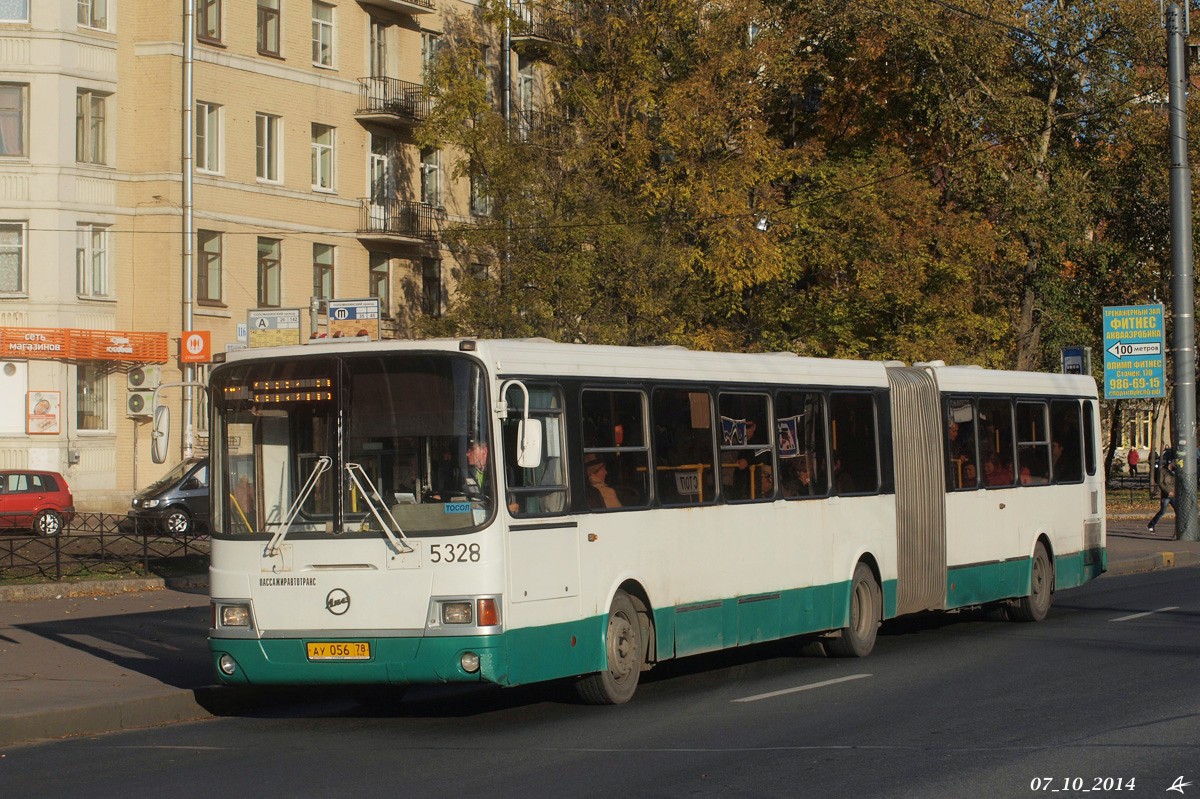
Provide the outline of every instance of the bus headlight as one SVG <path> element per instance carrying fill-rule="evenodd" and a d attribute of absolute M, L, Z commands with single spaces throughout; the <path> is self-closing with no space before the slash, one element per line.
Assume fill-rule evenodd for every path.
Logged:
<path fill-rule="evenodd" d="M 220 605 L 219 621 L 221 627 L 250 627 L 250 610 L 248 605 Z"/>
<path fill-rule="evenodd" d="M 237 671 L 237 665 L 233 658 L 229 654 L 224 654 L 219 658 L 218 665 L 221 672 L 227 676 L 231 676 Z"/>
<path fill-rule="evenodd" d="M 443 624 L 458 624 L 469 625 L 473 623 L 472 602 L 447 602 L 442 604 L 441 620 Z"/>
<path fill-rule="evenodd" d="M 460 660 L 460 664 L 463 670 L 468 673 L 477 673 L 480 667 L 480 658 L 478 654 L 471 652 L 462 653 Z"/>

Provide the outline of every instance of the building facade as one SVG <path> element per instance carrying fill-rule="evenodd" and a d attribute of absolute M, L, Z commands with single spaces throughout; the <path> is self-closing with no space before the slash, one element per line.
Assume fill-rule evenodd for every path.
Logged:
<path fill-rule="evenodd" d="M 306 333 L 325 329 L 324 300 L 379 297 L 384 337 L 408 337 L 418 316 L 441 314 L 459 266 L 438 240 L 441 226 L 473 218 L 469 184 L 449 179 L 455 154 L 417 147 L 413 134 L 433 102 L 423 83 L 447 18 L 476 13 L 475 4 L 456 0 L 194 0 L 191 127 L 194 236 L 184 237 L 185 91 L 184 0 L 0 0 L 0 468 L 51 468 L 65 473 L 81 509 L 120 512 L 130 496 L 168 468 L 151 463 L 148 409 L 135 406 L 155 384 L 181 382 L 180 341 L 189 313 L 192 330 L 209 331 L 214 352 L 244 345 L 248 310 L 300 308 Z M 205 448 L 204 402 L 196 400 L 194 443 Z M 182 388 L 162 388 L 161 397 L 180 419 Z M 184 455 L 182 436 L 176 436 L 168 462 Z"/>

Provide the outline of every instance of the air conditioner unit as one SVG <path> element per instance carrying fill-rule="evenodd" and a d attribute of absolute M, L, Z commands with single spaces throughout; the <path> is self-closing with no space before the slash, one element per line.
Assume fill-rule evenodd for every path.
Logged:
<path fill-rule="evenodd" d="M 162 378 L 162 367 L 158 365 L 138 365 L 130 368 L 127 374 L 127 386 L 130 390 L 153 389 L 160 385 Z"/>
<path fill-rule="evenodd" d="M 127 396 L 127 416 L 134 417 L 150 417 L 153 412 L 153 390 L 130 390 Z"/>

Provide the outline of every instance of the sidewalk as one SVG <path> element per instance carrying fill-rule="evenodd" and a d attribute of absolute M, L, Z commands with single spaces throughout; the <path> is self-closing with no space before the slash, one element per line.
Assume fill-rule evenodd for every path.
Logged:
<path fill-rule="evenodd" d="M 210 615 L 204 577 L 185 581 L 122 581 L 0 589 L 0 747 L 43 739 L 108 732 L 252 711 L 265 705 L 312 702 L 312 690 L 248 691 L 214 686 L 206 639 Z M 1200 542 L 1174 542 L 1174 520 L 1168 515 L 1152 535 L 1141 516 L 1111 517 L 1108 523 L 1108 573 L 1118 575 L 1171 567 L 1200 565 Z M 317 692 L 316 698 L 328 698 L 330 694 Z"/>

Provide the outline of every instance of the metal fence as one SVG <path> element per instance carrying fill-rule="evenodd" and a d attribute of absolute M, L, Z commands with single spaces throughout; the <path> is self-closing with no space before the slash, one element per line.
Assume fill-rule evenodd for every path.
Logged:
<path fill-rule="evenodd" d="M 60 535 L 43 537 L 30 530 L 9 526 L 0 528 L 0 581 L 35 579 L 54 581 L 76 578 L 135 575 L 173 574 L 182 569 L 205 571 L 210 550 L 210 540 L 207 532 L 193 532 L 183 535 L 172 535 L 150 525 L 136 525 L 124 515 L 82 513 L 77 515 Z"/>

